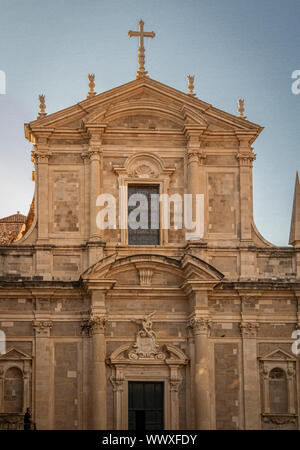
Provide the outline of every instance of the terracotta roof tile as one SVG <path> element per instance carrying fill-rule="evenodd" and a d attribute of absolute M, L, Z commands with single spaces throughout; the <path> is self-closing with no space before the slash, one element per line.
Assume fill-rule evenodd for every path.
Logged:
<path fill-rule="evenodd" d="M 25 223 L 27 217 L 21 214 L 18 213 L 13 215 L 0 219 L 0 223 Z"/>
<path fill-rule="evenodd" d="M 0 245 L 5 245 L 11 243 L 14 238 L 18 235 L 22 227 L 26 220 L 26 216 L 18 213 L 13 215 L 0 219 Z"/>

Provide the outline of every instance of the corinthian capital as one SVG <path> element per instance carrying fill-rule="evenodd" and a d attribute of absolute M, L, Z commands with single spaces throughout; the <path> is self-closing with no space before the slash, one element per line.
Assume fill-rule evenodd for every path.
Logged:
<path fill-rule="evenodd" d="M 39 164 L 48 164 L 49 159 L 52 153 L 48 152 L 32 151 L 32 160 Z"/>
<path fill-rule="evenodd" d="M 36 336 L 45 337 L 49 337 L 50 335 L 51 328 L 53 327 L 53 322 L 49 320 L 43 320 L 45 321 L 39 320 L 34 320 L 33 323 L 33 327 L 35 331 Z"/>
<path fill-rule="evenodd" d="M 256 338 L 259 327 L 259 323 L 253 322 L 242 322 L 240 325 L 241 333 L 244 338 Z"/>
<path fill-rule="evenodd" d="M 100 316 L 92 315 L 89 319 L 83 322 L 81 326 L 82 328 L 82 332 L 89 335 L 91 334 L 98 333 L 104 333 L 107 320 L 107 317 L 103 315 Z"/>
<path fill-rule="evenodd" d="M 199 154 L 198 150 L 194 149 L 189 149 L 188 153 L 187 154 L 188 159 L 188 163 L 194 162 L 198 162 L 199 160 Z"/>
<path fill-rule="evenodd" d="M 189 322 L 189 326 L 193 331 L 194 335 L 201 334 L 207 335 L 211 329 L 211 325 L 212 323 L 210 319 L 206 317 L 192 317 Z"/>
<path fill-rule="evenodd" d="M 100 148 L 98 147 L 91 147 L 88 152 L 88 155 L 91 161 L 97 160 L 98 161 L 100 160 L 101 152 Z"/>
<path fill-rule="evenodd" d="M 256 159 L 256 155 L 253 153 L 249 153 L 245 154 L 237 154 L 236 157 L 238 159 L 240 166 L 247 167 L 252 167 L 254 159 L 255 161 Z"/>

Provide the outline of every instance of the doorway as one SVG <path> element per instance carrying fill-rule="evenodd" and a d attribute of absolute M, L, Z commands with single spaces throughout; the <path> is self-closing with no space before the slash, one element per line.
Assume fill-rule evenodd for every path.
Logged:
<path fill-rule="evenodd" d="M 128 426 L 129 430 L 149 431 L 156 430 L 164 430 L 164 382 L 128 382 Z"/>

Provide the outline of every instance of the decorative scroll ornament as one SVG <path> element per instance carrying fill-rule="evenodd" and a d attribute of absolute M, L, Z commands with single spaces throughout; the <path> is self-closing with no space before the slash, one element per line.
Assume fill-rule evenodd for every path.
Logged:
<path fill-rule="evenodd" d="M 115 376 L 110 376 L 110 378 L 109 378 L 113 386 L 113 391 L 115 392 L 117 391 L 122 392 L 124 389 L 124 381 L 125 379 L 123 371 L 119 368 L 119 370 L 117 370 Z"/>
<path fill-rule="evenodd" d="M 257 334 L 259 327 L 259 323 L 253 322 L 242 322 L 240 325 L 241 333 L 243 337 L 248 338 L 254 338 L 258 335 Z"/>
<path fill-rule="evenodd" d="M 186 80 L 187 78 L 188 84 L 188 95 L 194 97 L 197 95 L 194 92 L 194 82 L 195 76 L 193 75 L 187 75 Z"/>
<path fill-rule="evenodd" d="M 151 359 L 164 360 L 166 357 L 165 353 L 159 351 L 159 346 L 156 342 L 156 334 L 152 328 L 152 323 L 151 319 L 155 312 L 152 312 L 144 317 L 142 320 L 142 328 L 138 332 L 136 336 L 136 341 L 133 345 L 128 354 L 129 359 L 135 360 L 140 359 Z"/>
<path fill-rule="evenodd" d="M 153 168 L 149 165 L 145 164 L 141 164 L 132 172 L 133 176 L 141 178 L 152 178 L 157 176 L 158 175 Z"/>
<path fill-rule="evenodd" d="M 89 91 L 87 97 L 88 98 L 92 97 L 96 95 L 95 88 L 95 74 L 88 74 L 89 86 Z"/>
<path fill-rule="evenodd" d="M 297 416 L 295 415 L 291 415 L 285 414 L 287 415 L 282 414 L 278 415 L 266 414 L 262 414 L 263 422 L 266 423 L 271 423 L 277 425 L 295 424 L 297 421 Z"/>
<path fill-rule="evenodd" d="M 128 175 L 131 177 L 138 178 L 157 178 L 160 174 L 161 173 L 161 169 L 159 166 L 156 161 L 152 161 L 147 158 L 143 158 L 145 159 L 139 159 L 132 164 L 128 171 Z"/>
<path fill-rule="evenodd" d="M 46 95 L 42 94 L 38 96 L 40 104 L 39 107 L 40 112 L 39 110 L 38 118 L 42 118 L 46 116 L 46 111 L 45 96 Z"/>

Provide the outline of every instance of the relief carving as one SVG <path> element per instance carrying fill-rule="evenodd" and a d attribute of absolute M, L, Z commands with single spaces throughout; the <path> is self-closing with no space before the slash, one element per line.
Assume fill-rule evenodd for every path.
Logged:
<path fill-rule="evenodd" d="M 193 330 L 194 335 L 201 334 L 205 334 L 205 335 L 209 334 L 211 327 L 212 323 L 210 319 L 205 317 L 192 317 L 189 322 L 188 326 Z"/>
<path fill-rule="evenodd" d="M 33 323 L 33 327 L 35 331 L 36 336 L 45 337 L 46 337 L 50 336 L 50 332 L 53 326 L 53 322 L 48 320 L 49 321 L 42 321 L 34 320 Z"/>
<path fill-rule="evenodd" d="M 242 322 L 240 325 L 241 333 L 244 338 L 254 338 L 258 335 L 257 334 L 259 327 L 259 323 L 253 322 Z"/>
<path fill-rule="evenodd" d="M 94 333 L 104 333 L 107 320 L 107 317 L 103 315 L 99 316 L 93 315 L 88 319 L 83 321 L 81 325 L 81 333 L 84 335 L 89 336 L 93 334 Z"/>
<path fill-rule="evenodd" d="M 142 320 L 142 328 L 138 332 L 136 336 L 136 342 L 132 346 L 128 353 L 129 359 L 138 360 L 136 359 L 148 358 L 162 360 L 166 358 L 166 354 L 158 350 L 159 346 L 156 342 L 156 334 L 152 328 L 152 323 L 151 319 L 155 312 L 152 312 L 144 317 Z"/>

